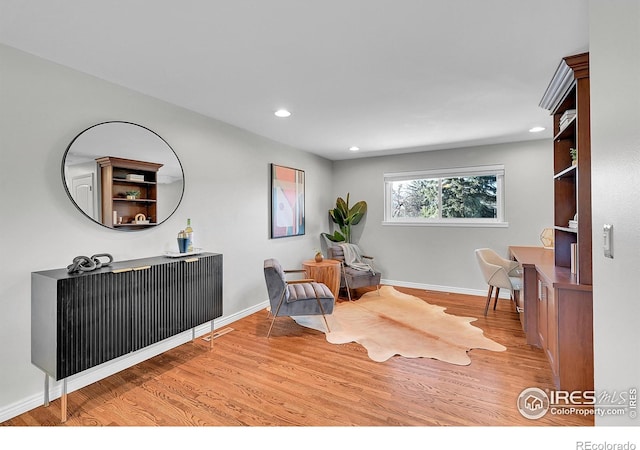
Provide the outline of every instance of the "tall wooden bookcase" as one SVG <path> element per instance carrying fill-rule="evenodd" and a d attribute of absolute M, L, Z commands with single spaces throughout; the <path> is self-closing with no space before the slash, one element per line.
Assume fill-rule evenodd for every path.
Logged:
<path fill-rule="evenodd" d="M 550 111 L 553 117 L 554 137 L 553 147 L 554 175 L 554 210 L 555 264 L 559 267 L 570 268 L 575 275 L 577 284 L 592 285 L 592 259 L 591 180 L 589 54 L 583 53 L 563 59 L 541 101 L 540 106 Z M 571 149 L 577 150 L 577 162 L 572 164 Z"/>
<path fill-rule="evenodd" d="M 556 388 L 570 391 L 588 391 L 593 389 L 593 332 L 591 176 L 589 53 L 585 53 L 563 58 L 540 103 L 542 107 L 550 111 L 553 117 L 554 135 L 553 143 L 554 221 L 555 246 L 553 252 L 553 265 L 547 265 L 544 261 L 536 265 L 535 282 L 533 274 L 529 277 L 534 286 L 535 297 L 525 291 L 525 310 L 533 308 L 532 318 L 535 324 L 527 333 L 528 341 L 541 347 L 548 356 Z M 572 149 L 577 150 L 576 162 L 572 161 Z"/>

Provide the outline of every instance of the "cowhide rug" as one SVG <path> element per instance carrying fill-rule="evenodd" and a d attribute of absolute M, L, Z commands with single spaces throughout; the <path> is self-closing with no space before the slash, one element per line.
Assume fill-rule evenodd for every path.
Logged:
<path fill-rule="evenodd" d="M 334 344 L 357 342 L 366 348 L 371 359 L 378 362 L 383 362 L 395 355 L 399 355 L 410 358 L 427 357 L 458 365 L 469 365 L 471 361 L 467 353 L 471 349 L 476 348 L 494 351 L 505 351 L 506 347 L 484 336 L 482 330 L 469 323 L 478 319 L 471 317 L 461 317 L 445 313 L 446 308 L 428 303 L 416 297 L 402 293 L 389 286 L 381 286 L 379 295 L 375 291 L 364 294 L 357 301 L 336 303 L 333 314 L 327 316 L 331 332 L 327 333 L 322 316 L 300 316 L 292 318 L 300 325 L 325 332 L 327 341 Z"/>

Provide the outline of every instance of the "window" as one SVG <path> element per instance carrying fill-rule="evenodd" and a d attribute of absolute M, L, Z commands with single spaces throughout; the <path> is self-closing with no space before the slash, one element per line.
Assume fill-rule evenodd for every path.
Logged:
<path fill-rule="evenodd" d="M 384 174 L 385 200 L 385 215 L 384 224 L 415 225 L 505 226 L 503 197 L 504 165 L 488 166 L 414 172 Z"/>

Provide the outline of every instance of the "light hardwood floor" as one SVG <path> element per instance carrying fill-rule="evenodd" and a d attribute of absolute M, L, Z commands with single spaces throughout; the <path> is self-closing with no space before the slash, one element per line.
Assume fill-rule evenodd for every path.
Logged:
<path fill-rule="evenodd" d="M 289 318 L 277 318 L 271 338 L 265 338 L 270 322 L 265 310 L 228 325 L 234 330 L 214 340 L 214 350 L 209 352 L 209 343 L 199 338 L 74 392 L 68 395 L 68 422 L 60 424 L 60 399 L 53 400 L 49 407 L 42 406 L 0 424 L 6 426 L 78 426 L 111 425 L 134 426 L 495 426 L 500 425 L 535 426 L 592 426 L 594 418 L 575 415 L 554 416 L 549 414 L 539 420 L 530 420 L 521 416 L 516 407 L 517 396 L 527 387 L 553 389 L 550 369 L 542 351 L 527 345 L 516 314 L 509 300 L 499 300 L 497 310 L 483 317 L 484 297 L 402 288 L 397 289 L 447 308 L 447 313 L 478 318 L 473 324 L 483 329 L 486 336 L 506 346 L 507 352 L 494 352 L 476 349 L 469 352 L 472 361 L 469 366 L 458 366 L 431 359 L 394 357 L 383 363 L 372 362 L 359 344 L 332 345 L 326 341 L 323 333 L 301 327 Z"/>

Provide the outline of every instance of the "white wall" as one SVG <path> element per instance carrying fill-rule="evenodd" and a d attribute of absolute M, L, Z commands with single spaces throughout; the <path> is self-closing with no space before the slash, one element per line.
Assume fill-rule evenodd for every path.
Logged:
<path fill-rule="evenodd" d="M 0 44 L 0 215 L 0 253 L 0 342 L 0 422 L 42 403 L 43 375 L 30 361 L 30 272 L 67 266 L 75 256 L 109 252 L 119 261 L 162 254 L 165 249 L 174 248 L 178 231 L 185 226 L 187 217 L 191 218 L 198 242 L 205 250 L 224 254 L 224 317 L 229 318 L 255 307 L 267 299 L 262 266 L 264 258 L 277 257 L 285 267 L 298 267 L 301 260 L 312 257 L 329 208 L 335 199 L 326 187 L 330 184 L 332 165 L 330 161 L 262 138 L 233 127 L 12 49 Z M 85 218 L 69 200 L 62 183 L 60 165 L 65 149 L 75 136 L 90 125 L 109 120 L 131 121 L 150 128 L 170 143 L 183 164 L 186 182 L 183 201 L 173 217 L 157 228 L 131 233 L 109 230 Z M 269 240 L 269 166 L 271 162 L 306 170 L 306 236 Z"/>
<path fill-rule="evenodd" d="M 334 162 L 334 194 L 344 196 L 350 191 L 351 203 L 365 199 L 368 204 L 368 214 L 363 226 L 358 224 L 359 242 L 366 253 L 376 257 L 376 266 L 382 270 L 384 279 L 402 282 L 406 285 L 414 284 L 432 289 L 484 295 L 486 286 L 475 259 L 474 248 L 490 247 L 506 257 L 508 245 L 541 245 L 539 238 L 542 228 L 553 226 L 552 144 L 550 140 L 533 141 L 450 150 L 417 152 L 398 156 L 387 156 Z M 505 209 L 508 228 L 414 226 L 416 227 L 383 225 L 383 173 L 486 165 L 505 164 Z"/>
<path fill-rule="evenodd" d="M 590 4 L 590 73 L 591 95 L 592 173 L 594 333 L 595 387 L 598 392 L 628 392 L 630 388 L 640 389 L 640 279 L 638 272 L 640 265 L 640 137 L 640 5 L 638 1 L 622 0 L 609 1 L 593 0 Z M 602 248 L 602 228 L 604 224 L 613 224 L 613 259 L 604 258 Z M 596 425 L 640 425 L 640 419 L 626 416 L 596 417 Z"/>

